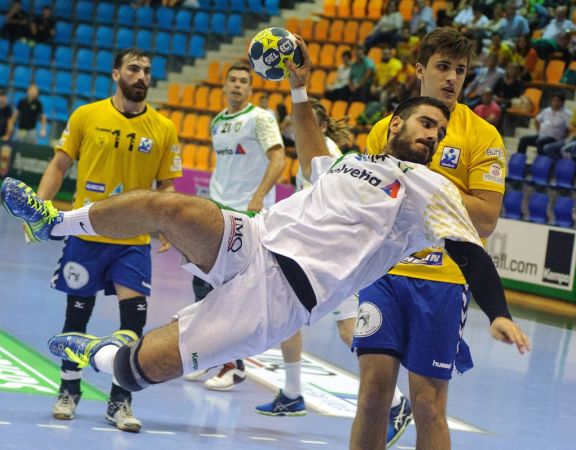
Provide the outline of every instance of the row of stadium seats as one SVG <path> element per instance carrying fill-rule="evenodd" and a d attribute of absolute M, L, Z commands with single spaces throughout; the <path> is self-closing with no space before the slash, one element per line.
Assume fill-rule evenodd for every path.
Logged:
<path fill-rule="evenodd" d="M 551 196 L 545 193 L 539 192 L 533 192 L 528 194 L 521 190 L 507 190 L 504 197 L 504 205 L 502 217 L 517 220 L 527 220 L 534 223 L 547 224 L 570 228 L 574 226 L 573 209 L 574 211 L 574 200 L 572 196 L 563 195 L 554 197 L 552 211 L 552 217 L 550 217 L 550 212 Z M 527 203 L 527 211 L 524 213 L 524 203 Z"/>
<path fill-rule="evenodd" d="M 372 31 L 374 24 L 372 21 L 365 20 L 361 22 L 354 20 L 343 20 L 339 19 L 333 20 L 325 19 L 315 20 L 307 18 L 303 19 L 291 17 L 286 20 L 285 27 L 292 32 L 299 34 L 307 41 L 330 42 L 338 44 L 343 43 L 347 43 L 352 45 L 363 42 L 368 34 Z"/>
<path fill-rule="evenodd" d="M 557 161 L 545 155 L 539 155 L 534 159 L 528 171 L 526 160 L 526 154 L 516 153 L 511 155 L 508 165 L 507 177 L 507 181 L 518 182 L 527 182 L 538 186 L 556 189 L 575 189 L 576 162 L 571 159 L 561 159 Z"/>
<path fill-rule="evenodd" d="M 323 15 L 327 17 L 354 18 L 360 20 L 368 17 L 377 21 L 382 15 L 383 8 L 386 8 L 388 1 L 382 0 L 324 0 L 323 5 Z M 409 21 L 412 16 L 415 0 L 399 0 L 398 9 L 405 21 Z M 447 0 L 432 0 L 431 6 L 436 16 L 439 10 L 447 10 Z"/>

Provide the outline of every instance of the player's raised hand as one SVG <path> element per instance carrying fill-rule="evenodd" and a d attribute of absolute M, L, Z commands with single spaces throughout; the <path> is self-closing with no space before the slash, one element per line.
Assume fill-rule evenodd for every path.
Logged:
<path fill-rule="evenodd" d="M 289 82 L 291 89 L 295 89 L 307 86 L 309 79 L 312 66 L 311 60 L 305 43 L 301 36 L 295 34 L 296 41 L 299 49 L 302 55 L 302 61 L 301 65 L 298 65 L 292 61 L 287 61 L 286 66 L 290 73 Z"/>
<path fill-rule="evenodd" d="M 511 320 L 505 317 L 498 317 L 491 323 L 491 334 L 494 339 L 510 344 L 515 344 L 519 352 L 523 354 L 531 349 L 531 345 L 529 339 L 521 328 Z"/>

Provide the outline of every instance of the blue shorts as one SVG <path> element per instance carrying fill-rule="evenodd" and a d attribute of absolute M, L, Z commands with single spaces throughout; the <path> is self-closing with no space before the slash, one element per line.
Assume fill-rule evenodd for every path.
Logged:
<path fill-rule="evenodd" d="M 114 283 L 124 286 L 140 293 L 145 296 L 149 296 L 151 287 L 151 245 L 127 245 L 111 244 L 85 241 L 75 237 L 69 237 L 66 241 L 61 259 L 58 264 L 51 282 L 51 287 L 71 295 L 82 296 L 94 296 L 99 290 L 104 290 L 106 295 L 112 295 L 116 293 Z"/>
<path fill-rule="evenodd" d="M 473 366 L 471 357 L 468 347 L 462 338 L 470 296 L 467 285 L 463 285 L 425 280 L 393 275 L 386 275 L 361 291 L 357 323 L 352 347 L 397 356 L 402 365 L 410 371 L 423 376 L 447 380 L 451 379 L 453 367 L 461 374 Z"/>

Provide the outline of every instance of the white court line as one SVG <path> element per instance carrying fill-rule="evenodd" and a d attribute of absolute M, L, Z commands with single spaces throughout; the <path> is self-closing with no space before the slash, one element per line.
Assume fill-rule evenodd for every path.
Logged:
<path fill-rule="evenodd" d="M 30 366 L 2 347 L 0 345 L 0 352 L 4 353 L 5 354 L 10 358 L 17 362 L 39 377 L 45 381 L 50 385 L 54 386 L 55 388 L 59 388 L 59 385 L 42 374 Z"/>
<path fill-rule="evenodd" d="M 68 429 L 68 426 L 62 425 L 43 424 L 36 424 L 36 426 L 43 428 L 63 429 Z"/>
<path fill-rule="evenodd" d="M 169 431 L 165 431 L 145 430 L 145 433 L 163 435 L 174 435 L 177 433 Z"/>
<path fill-rule="evenodd" d="M 398 446 L 394 447 L 401 450 L 415 450 L 415 447 Z"/>
<path fill-rule="evenodd" d="M 328 445 L 328 443 L 324 441 L 320 441 L 304 440 L 299 441 L 305 444 L 325 445 Z"/>
<path fill-rule="evenodd" d="M 96 431 L 111 432 L 119 432 L 121 431 L 115 428 L 92 427 L 92 430 Z"/>
<path fill-rule="evenodd" d="M 266 437 L 254 436 L 250 436 L 249 438 L 254 440 L 263 441 L 278 441 L 278 439 L 276 438 Z"/>
<path fill-rule="evenodd" d="M 4 421 L 0 421 L 0 425 L 11 425 L 11 422 Z"/>
<path fill-rule="evenodd" d="M 206 437 L 221 438 L 225 438 L 229 437 L 227 435 L 219 434 L 200 433 L 199 433 L 199 436 Z"/>

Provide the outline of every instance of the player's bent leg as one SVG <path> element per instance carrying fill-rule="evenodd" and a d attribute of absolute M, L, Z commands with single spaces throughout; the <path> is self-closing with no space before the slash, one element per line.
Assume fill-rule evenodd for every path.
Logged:
<path fill-rule="evenodd" d="M 422 376 L 409 371 L 409 377 L 410 391 L 413 414 L 417 432 L 417 448 L 430 448 L 444 450 L 451 448 L 450 437 L 446 415 L 446 410 L 448 387 L 448 380 L 445 380 Z"/>
<path fill-rule="evenodd" d="M 356 322 L 356 317 L 352 318 L 348 318 L 336 321 L 339 334 L 342 340 L 348 347 L 352 347 L 352 340 L 354 335 L 354 331 Z"/>
<path fill-rule="evenodd" d="M 390 355 L 378 353 L 378 354 L 365 353 L 359 356 L 360 376 L 360 383 L 356 416 L 353 423 L 350 444 L 350 450 L 381 449 L 386 448 L 388 415 L 395 388 L 396 381 L 400 363 L 398 359 Z"/>

